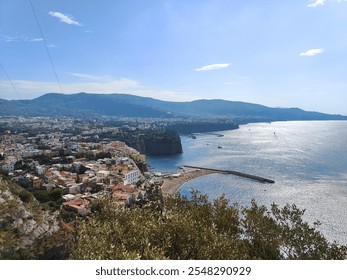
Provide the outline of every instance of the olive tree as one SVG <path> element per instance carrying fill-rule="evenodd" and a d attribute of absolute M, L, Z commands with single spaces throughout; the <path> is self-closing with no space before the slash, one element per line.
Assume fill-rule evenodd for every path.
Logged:
<path fill-rule="evenodd" d="M 230 205 L 226 197 L 221 197 L 211 202 L 207 196 L 194 192 L 191 199 L 180 195 L 170 196 L 160 203 L 160 207 L 153 207 L 153 203 L 128 207 L 122 206 L 116 206 L 112 200 L 106 199 L 98 202 L 92 217 L 84 221 L 80 221 L 76 231 L 76 245 L 70 258 L 77 259 L 244 259 L 345 259 L 347 255 L 346 246 L 341 246 L 336 243 L 329 243 L 315 226 L 311 227 L 308 223 L 303 220 L 304 210 L 300 210 L 294 205 L 287 205 L 282 208 L 274 204 L 268 209 L 264 206 L 260 206 L 253 200 L 250 207 L 241 207 L 237 205 Z"/>

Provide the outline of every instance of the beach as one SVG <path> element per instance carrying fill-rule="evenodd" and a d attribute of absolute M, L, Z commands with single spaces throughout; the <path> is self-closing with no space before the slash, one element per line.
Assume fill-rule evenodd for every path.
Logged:
<path fill-rule="evenodd" d="M 173 177 L 165 178 L 163 179 L 163 183 L 161 188 L 163 196 L 171 195 L 177 193 L 182 185 L 187 182 L 198 177 L 204 176 L 209 174 L 216 173 L 215 171 L 206 170 L 190 169 L 189 170 L 182 172 L 179 177 Z"/>

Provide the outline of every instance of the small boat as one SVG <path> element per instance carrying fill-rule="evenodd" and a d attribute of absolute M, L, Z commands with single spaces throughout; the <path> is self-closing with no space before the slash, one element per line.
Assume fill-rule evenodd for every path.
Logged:
<path fill-rule="evenodd" d="M 220 146 L 218 146 L 218 149 L 222 149 L 222 147 Z"/>
<path fill-rule="evenodd" d="M 191 137 L 192 139 L 196 139 L 196 136 L 192 134 Z"/>

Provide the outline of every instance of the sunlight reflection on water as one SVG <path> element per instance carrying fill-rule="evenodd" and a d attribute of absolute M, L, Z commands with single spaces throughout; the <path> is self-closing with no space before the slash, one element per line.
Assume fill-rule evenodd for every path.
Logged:
<path fill-rule="evenodd" d="M 242 205 L 249 205 L 251 200 L 255 199 L 259 203 L 269 206 L 274 202 L 280 205 L 295 204 L 299 207 L 306 209 L 305 218 L 311 223 L 317 220 L 322 222 L 321 230 L 329 240 L 336 240 L 347 245 L 347 208 L 346 204 L 347 190 L 347 121 L 318 121 L 316 122 L 275 122 L 271 124 L 266 123 L 245 125 L 236 130 L 221 132 L 225 137 L 217 137 L 213 135 L 205 134 L 198 135 L 196 140 L 189 137 L 182 137 L 182 142 L 184 153 L 178 156 L 154 158 L 149 156 L 149 164 L 158 171 L 176 171 L 178 166 L 186 164 L 214 168 L 235 170 L 252 174 L 275 180 L 276 184 L 263 184 L 249 180 L 229 175 L 213 174 L 193 180 L 182 186 L 181 194 L 189 194 L 190 189 L 196 189 L 206 194 L 212 199 L 225 194 L 232 203 L 236 202 Z"/>

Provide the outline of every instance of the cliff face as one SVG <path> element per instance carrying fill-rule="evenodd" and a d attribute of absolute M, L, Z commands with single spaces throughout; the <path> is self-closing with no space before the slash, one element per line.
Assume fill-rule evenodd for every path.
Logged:
<path fill-rule="evenodd" d="M 36 244 L 42 240 L 52 235 L 60 229 L 58 218 L 58 212 L 54 212 L 42 211 L 38 202 L 30 193 L 0 175 L 0 259 L 19 259 L 34 258 L 42 252 L 37 252 Z"/>
<path fill-rule="evenodd" d="M 162 133 L 158 133 L 157 135 L 153 135 L 145 136 L 143 139 L 144 149 L 144 153 L 147 155 L 164 155 L 177 154 L 182 153 L 182 147 L 180 138 L 177 132 L 171 131 L 167 131 Z"/>
<path fill-rule="evenodd" d="M 166 130 L 146 130 L 144 131 L 134 131 L 124 132 L 121 134 L 116 136 L 115 140 L 123 141 L 129 146 L 137 150 L 141 153 L 147 155 L 166 155 L 177 154 L 182 153 L 182 147 L 181 140 L 179 135 L 176 131 Z"/>

